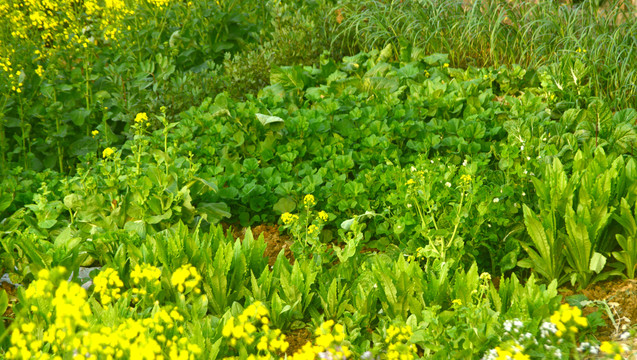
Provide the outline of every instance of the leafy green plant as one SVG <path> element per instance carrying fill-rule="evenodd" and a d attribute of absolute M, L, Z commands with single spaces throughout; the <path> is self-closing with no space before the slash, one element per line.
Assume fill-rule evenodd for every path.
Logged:
<path fill-rule="evenodd" d="M 624 265 L 627 277 L 630 279 L 634 279 L 637 268 L 637 224 L 635 221 L 635 210 L 631 210 L 631 207 L 625 198 L 621 200 L 620 210 L 618 214 L 614 214 L 613 217 L 624 229 L 626 233 L 624 234 L 616 234 L 617 241 L 622 251 L 614 251 L 612 254 L 614 258 Z"/>

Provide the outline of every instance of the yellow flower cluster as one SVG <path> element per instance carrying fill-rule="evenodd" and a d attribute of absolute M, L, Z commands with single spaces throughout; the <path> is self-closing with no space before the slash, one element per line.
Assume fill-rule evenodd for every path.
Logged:
<path fill-rule="evenodd" d="M 143 265 L 136 264 L 130 276 L 134 283 L 137 285 L 143 282 L 151 282 L 155 284 L 155 285 L 159 285 L 159 279 L 161 275 L 161 270 L 154 266 L 147 264 L 141 264 Z"/>
<path fill-rule="evenodd" d="M 314 206 L 316 203 L 315 197 L 311 194 L 307 194 L 309 195 L 305 195 L 303 202 L 304 202 L 305 206 L 310 207 Z"/>
<path fill-rule="evenodd" d="M 614 343 L 606 341 L 603 341 L 600 345 L 599 349 L 602 353 L 606 354 L 611 355 L 613 356 L 613 360 L 619 360 L 623 359 L 622 355 L 620 355 L 626 351 L 621 345 Z"/>
<path fill-rule="evenodd" d="M 290 212 L 284 212 L 286 213 L 282 214 L 281 219 L 285 225 L 288 225 L 298 220 L 299 216 L 294 214 L 288 213 Z"/>
<path fill-rule="evenodd" d="M 143 112 L 137 114 L 134 120 L 135 123 L 140 123 L 147 122 L 148 120 L 148 118 L 147 113 Z"/>
<path fill-rule="evenodd" d="M 466 184 L 470 184 L 472 180 L 472 179 L 471 175 L 469 175 L 465 174 L 461 176 L 461 181 Z"/>
<path fill-rule="evenodd" d="M 307 232 L 308 234 L 312 234 L 318 232 L 318 226 L 313 224 L 312 224 L 308 226 Z"/>
<path fill-rule="evenodd" d="M 229 339 L 230 345 L 234 347 L 256 344 L 256 356 L 252 355 L 253 358 L 264 359 L 270 359 L 272 354 L 283 353 L 288 349 L 289 345 L 281 331 L 277 329 L 272 330 L 269 326 L 270 321 L 268 317 L 269 313 L 267 309 L 261 302 L 257 301 L 246 308 L 239 316 L 230 318 L 225 324 L 222 330 L 222 336 Z"/>
<path fill-rule="evenodd" d="M 322 324 L 315 331 L 316 336 L 314 343 L 310 342 L 306 343 L 301 349 L 292 356 L 291 360 L 312 360 L 316 358 L 345 359 L 349 358 L 352 354 L 347 345 L 343 344 L 345 338 L 345 334 L 343 325 L 337 324 L 332 320 L 328 320 Z"/>
<path fill-rule="evenodd" d="M 110 304 L 113 300 L 117 300 L 121 298 L 121 289 L 124 285 L 116 271 L 112 268 L 108 268 L 102 271 L 93 279 L 94 286 L 94 292 L 100 295 L 102 305 L 106 307 L 106 305 Z"/>
<path fill-rule="evenodd" d="M 24 74 L 21 70 L 14 71 L 12 64 L 8 55 L 8 53 L 6 57 L 0 56 L 0 70 L 2 70 L 3 78 L 1 78 L 0 79 L 0 84 L 1 86 L 4 77 L 6 87 L 12 91 L 12 92 L 21 93 L 23 85 Z M 5 49 L 0 49 L 1 50 L 7 50 Z M 0 89 L 3 88 L 0 86 Z"/>
<path fill-rule="evenodd" d="M 130 276 L 136 287 L 132 288 L 131 290 L 133 294 L 133 301 L 138 302 L 142 297 L 146 299 L 151 300 L 153 297 L 154 292 L 149 293 L 149 289 L 153 289 L 160 290 L 160 282 L 161 270 L 154 266 L 147 264 L 141 264 L 143 265 L 136 264 Z"/>
<path fill-rule="evenodd" d="M 417 354 L 416 351 L 417 350 L 414 344 L 408 344 L 412 334 L 411 326 L 397 327 L 391 324 L 387 330 L 387 336 L 384 341 L 388 344 L 387 349 L 387 359 L 392 360 L 392 359 L 411 360 L 415 358 Z"/>
<path fill-rule="evenodd" d="M 200 293 L 200 289 L 196 287 L 201 279 L 201 277 L 196 268 L 191 265 L 187 264 L 182 266 L 173 273 L 171 279 L 171 284 L 177 288 L 179 292 L 184 293 L 194 289 L 195 293 Z"/>
<path fill-rule="evenodd" d="M 139 319 L 125 318 L 115 318 L 116 322 L 108 326 L 90 323 L 88 319 L 95 319 L 87 301 L 87 292 L 77 284 L 69 282 L 65 279 L 63 268 L 56 268 L 51 271 L 43 270 L 39 272 L 36 280 L 29 285 L 25 292 L 30 313 L 18 313 L 15 320 L 19 325 L 11 332 L 10 345 L 5 354 L 5 359 L 56 359 L 134 359 L 162 360 L 166 359 L 193 360 L 202 355 L 202 350 L 198 345 L 190 343 L 182 324 L 184 317 L 174 308 L 163 308 L 156 306 L 148 317 Z M 101 282 L 119 284 L 112 272 L 107 269 L 101 273 Z M 136 315 L 136 311 L 129 314 Z"/>
<path fill-rule="evenodd" d="M 327 213 L 326 212 L 321 210 L 322 211 L 319 211 L 318 215 L 319 219 L 320 219 L 325 222 L 326 221 L 327 221 L 329 217 Z"/>
<path fill-rule="evenodd" d="M 495 347 L 494 352 L 495 360 L 530 360 L 530 356 L 523 353 L 523 348 L 520 346 L 514 346 L 510 349 L 504 349 L 500 347 Z"/>
<path fill-rule="evenodd" d="M 102 154 L 103 156 L 103 158 L 108 158 L 112 156 L 115 152 L 115 148 L 109 147 L 108 147 L 104 149 Z"/>
<path fill-rule="evenodd" d="M 562 304 L 558 310 L 550 317 L 550 322 L 556 326 L 557 330 L 555 334 L 559 337 L 569 333 L 569 332 L 574 334 L 578 332 L 579 327 L 583 328 L 589 326 L 586 318 L 582 316 L 581 310 L 577 307 L 572 307 L 567 304 Z"/>

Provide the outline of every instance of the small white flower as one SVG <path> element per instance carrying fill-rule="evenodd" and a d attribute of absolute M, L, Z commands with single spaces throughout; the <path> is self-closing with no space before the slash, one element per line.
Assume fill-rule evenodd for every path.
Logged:
<path fill-rule="evenodd" d="M 445 185 L 447 187 L 451 187 L 452 184 L 450 182 L 446 182 Z"/>
<path fill-rule="evenodd" d="M 493 201 L 495 203 L 497 203 L 501 200 L 498 198 L 494 198 Z"/>
<path fill-rule="evenodd" d="M 415 166 L 411 166 L 410 170 L 412 171 L 410 172 L 415 172 L 417 170 Z"/>
<path fill-rule="evenodd" d="M 407 205 L 407 208 L 411 208 L 412 206 L 411 202 L 410 204 L 409 202 Z"/>
<path fill-rule="evenodd" d="M 376 288 L 378 287 L 377 284 L 373 284 L 373 287 Z"/>
<path fill-rule="evenodd" d="M 513 322 L 511 320 L 507 320 L 503 323 L 503 327 L 506 332 L 510 332 L 512 329 Z"/>
<path fill-rule="evenodd" d="M 520 148 L 521 152 L 522 151 L 524 150 L 524 146 L 523 144 Z"/>
<path fill-rule="evenodd" d="M 524 192 L 522 192 L 522 196 L 526 196 L 526 193 Z"/>
<path fill-rule="evenodd" d="M 435 163 L 434 162 L 434 160 L 430 160 L 431 164 Z"/>
<path fill-rule="evenodd" d="M 528 160 L 526 161 L 528 161 L 532 160 L 531 159 L 528 155 L 526 159 Z"/>
<path fill-rule="evenodd" d="M 626 331 L 621 334 L 619 338 L 623 341 L 623 340 L 627 340 L 630 336 L 630 333 Z"/>
<path fill-rule="evenodd" d="M 489 222 L 487 225 L 490 229 L 492 226 Z"/>
<path fill-rule="evenodd" d="M 462 164 L 462 166 L 465 166 L 466 167 L 468 163 L 466 159 L 465 159 Z"/>
<path fill-rule="evenodd" d="M 539 155 L 538 154 L 537 159 L 541 159 L 541 156 Z"/>
<path fill-rule="evenodd" d="M 525 169 L 523 173 L 526 175 L 528 174 L 528 170 Z"/>
<path fill-rule="evenodd" d="M 532 171 L 530 174 L 531 176 L 535 176 L 535 175 Z"/>

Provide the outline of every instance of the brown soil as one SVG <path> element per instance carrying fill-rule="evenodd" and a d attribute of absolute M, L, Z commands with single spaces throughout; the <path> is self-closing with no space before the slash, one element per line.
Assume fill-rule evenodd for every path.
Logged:
<path fill-rule="evenodd" d="M 637 280 L 613 280 L 595 284 L 577 293 L 583 294 L 590 300 L 604 301 L 612 307 L 616 312 L 613 317 L 615 321 L 629 326 L 637 324 Z M 616 337 L 622 333 L 622 328 L 616 331 L 612 324 L 603 305 L 598 308 L 602 313 L 607 326 L 598 329 L 596 335 L 599 340 L 618 340 Z M 589 307 L 584 309 L 584 314 L 589 314 L 597 310 L 597 307 Z M 561 293 L 567 297 L 576 293 L 573 290 L 566 290 Z M 634 343 L 635 339 L 629 339 L 627 345 L 630 345 L 633 349 L 637 348 Z"/>
<path fill-rule="evenodd" d="M 285 257 L 289 259 L 293 264 L 294 258 L 289 248 L 292 243 L 289 236 L 280 234 L 279 227 L 278 225 L 271 225 L 263 224 L 252 227 L 251 230 L 255 239 L 262 235 L 263 235 L 266 246 L 264 256 L 268 258 L 268 263 L 271 267 L 275 262 L 279 253 L 283 248 Z M 243 239 L 245 235 L 247 228 L 240 228 L 234 229 L 233 227 L 232 231 L 233 237 Z M 230 226 L 231 225 L 223 224 L 224 231 L 227 231 Z"/>
<path fill-rule="evenodd" d="M 307 342 L 312 340 L 312 334 L 308 329 L 303 328 L 301 329 L 293 330 L 289 333 L 286 334 L 286 340 L 289 344 L 286 354 L 290 356 L 302 348 Z"/>

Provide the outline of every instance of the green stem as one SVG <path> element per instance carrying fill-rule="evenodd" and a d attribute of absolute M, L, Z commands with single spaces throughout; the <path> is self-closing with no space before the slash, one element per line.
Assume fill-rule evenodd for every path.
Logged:
<path fill-rule="evenodd" d="M 442 254 L 442 258 L 443 262 L 445 259 L 445 255 L 447 248 L 451 246 L 456 235 L 458 227 L 459 227 L 460 219 L 460 214 L 461 212 L 464 199 L 465 193 L 466 192 L 462 191 L 456 219 L 456 224 L 455 224 L 453 232 L 448 244 L 443 244 Z"/>
<path fill-rule="evenodd" d="M 28 152 L 26 146 L 26 132 L 25 130 L 26 126 L 24 120 L 24 112 L 23 107 L 22 98 L 23 97 L 19 96 L 19 114 L 20 118 L 21 138 L 21 142 L 22 150 L 24 157 L 24 168 L 26 171 L 27 167 L 27 154 Z"/>
<path fill-rule="evenodd" d="M 56 141 L 57 148 L 60 173 L 64 173 L 63 166 L 63 150 L 61 144 L 60 138 L 58 137 Z M 60 120 L 60 116 L 55 116 L 56 120 L 56 131 L 59 135 L 61 125 Z M 53 99 L 54 105 L 57 101 L 57 98 L 55 90 L 53 93 Z"/>
<path fill-rule="evenodd" d="M 84 67 L 85 69 L 84 74 L 85 72 L 85 80 L 86 84 L 85 97 L 86 110 L 89 111 L 90 109 L 90 81 L 89 66 L 89 62 L 87 58 L 88 55 L 85 55 Z M 90 136 L 90 125 L 88 121 L 85 123 L 87 124 L 86 129 L 86 136 Z"/>
<path fill-rule="evenodd" d="M 8 97 L 4 95 L 4 101 L 0 110 L 0 172 L 4 172 L 6 168 L 6 158 L 5 154 L 7 149 L 5 148 L 6 142 L 5 138 L 4 121 L 5 120 L 4 115 L 4 108 L 6 104 Z"/>

